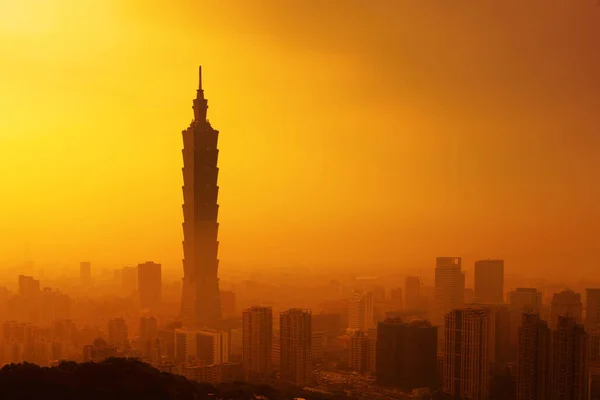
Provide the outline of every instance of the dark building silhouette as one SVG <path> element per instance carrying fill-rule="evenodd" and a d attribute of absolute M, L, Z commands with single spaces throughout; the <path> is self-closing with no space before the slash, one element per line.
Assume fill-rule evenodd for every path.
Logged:
<path fill-rule="evenodd" d="M 151 308 L 159 306 L 161 301 L 162 291 L 161 266 L 162 265 L 151 262 L 146 262 L 146 263 L 138 265 L 137 272 L 138 289 L 141 307 L 146 308 Z"/>
<path fill-rule="evenodd" d="M 551 400 L 587 400 L 588 382 L 587 357 L 587 346 L 588 336 L 584 329 L 583 325 L 577 323 L 575 317 L 559 316 L 556 330 L 553 332 L 552 351 L 552 373 Z"/>
<path fill-rule="evenodd" d="M 309 382 L 309 378 L 311 366 L 312 329 L 311 322 L 311 314 L 309 310 L 295 309 L 290 309 L 280 314 L 280 379 L 283 384 L 301 387 L 306 386 Z"/>
<path fill-rule="evenodd" d="M 494 354 L 493 361 L 497 367 L 503 367 L 513 362 L 517 362 L 517 351 L 511 345 L 511 313 L 508 307 L 503 305 L 489 305 L 493 312 L 494 324 Z"/>
<path fill-rule="evenodd" d="M 214 326 L 221 319 L 221 308 L 218 275 L 218 206 L 217 201 L 219 189 L 217 185 L 218 173 L 217 163 L 218 157 L 217 141 L 219 132 L 213 128 L 207 118 L 208 105 L 202 87 L 201 66 L 199 72 L 199 85 L 196 98 L 193 102 L 194 119 L 190 125 L 183 133 L 183 158 L 184 162 L 183 173 L 184 182 L 183 191 L 184 200 L 183 209 L 184 218 L 183 227 L 184 239 L 183 244 L 184 256 L 183 263 L 184 271 L 181 312 L 184 325 L 191 326 Z"/>
<path fill-rule="evenodd" d="M 376 372 L 377 382 L 382 385 L 396 387 L 406 390 L 411 390 L 417 388 L 428 387 L 432 388 L 436 386 L 437 370 L 437 327 L 432 326 L 428 321 L 414 321 L 409 324 L 398 319 L 388 319 L 378 323 L 377 332 L 376 355 Z"/>
<path fill-rule="evenodd" d="M 376 353 L 377 333 L 377 329 L 372 329 L 367 332 L 363 331 L 354 331 L 350 338 L 349 346 L 348 365 L 354 371 L 365 374 L 365 373 L 374 374 L 376 373 Z"/>
<path fill-rule="evenodd" d="M 567 289 L 553 295 L 551 306 L 551 329 L 557 329 L 559 318 L 562 316 L 567 316 L 573 318 L 577 324 L 583 323 L 583 307 L 581 299 L 581 294 L 575 292 L 569 289 Z"/>
<path fill-rule="evenodd" d="M 517 368 L 517 400 L 529 400 L 548 399 L 550 395 L 550 390 L 551 332 L 546 321 L 541 320 L 539 314 L 527 313 L 522 315 L 522 323 L 519 329 L 518 363 Z"/>
<path fill-rule="evenodd" d="M 494 346 L 494 319 L 493 312 L 490 308 L 478 307 L 466 307 L 462 309 L 455 309 L 446 315 L 444 334 L 445 338 L 443 368 L 443 392 L 455 399 L 469 399 L 488 400 L 490 396 L 490 362 L 493 358 Z"/>
<path fill-rule="evenodd" d="M 585 328 L 588 330 L 594 329 L 600 327 L 600 289 L 596 288 L 587 288 L 586 291 L 586 303 L 585 324 Z"/>
<path fill-rule="evenodd" d="M 243 366 L 246 379 L 251 382 L 264 381 L 268 378 L 268 375 L 271 371 L 273 342 L 273 320 L 272 309 L 269 307 L 257 307 L 246 309 L 243 314 Z"/>
<path fill-rule="evenodd" d="M 504 260 L 482 260 L 475 263 L 474 274 L 474 297 L 476 302 L 487 304 L 500 303 L 504 302 Z"/>
<path fill-rule="evenodd" d="M 141 317 L 140 320 L 140 337 L 139 337 L 142 350 L 144 357 L 153 360 L 157 358 L 160 354 L 160 348 L 158 338 L 158 322 L 156 318 L 152 317 Z"/>

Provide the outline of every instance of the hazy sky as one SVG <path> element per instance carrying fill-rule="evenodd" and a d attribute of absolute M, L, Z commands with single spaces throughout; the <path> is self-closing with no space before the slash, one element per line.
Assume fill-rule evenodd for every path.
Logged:
<path fill-rule="evenodd" d="M 470 260 L 482 257 L 505 257 L 508 270 L 596 271 L 600 246 L 600 6 L 596 0 L 506 0 L 502 1 L 432 0 L 205 0 L 0 0 L 0 263 L 22 262 L 25 243 L 29 243 L 32 257 L 42 263 L 72 265 L 83 259 L 111 268 L 152 259 L 173 270 L 181 269 L 182 133 L 191 120 L 198 65 L 202 63 L 211 124 L 220 131 L 220 232 L 222 265 L 274 266 L 291 264 L 433 266 L 435 255 L 458 255 Z"/>

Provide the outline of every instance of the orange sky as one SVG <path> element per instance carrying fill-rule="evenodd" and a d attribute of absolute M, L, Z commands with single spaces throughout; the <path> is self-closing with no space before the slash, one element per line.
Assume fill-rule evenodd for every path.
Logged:
<path fill-rule="evenodd" d="M 595 0 L 417 1 L 304 0 L 171 1 L 125 0 L 0 0 L 0 266 L 21 262 L 26 241 L 39 264 L 63 266 L 87 259 L 102 267 L 117 267 L 152 259 L 173 271 L 181 269 L 181 134 L 192 118 L 191 102 L 195 94 L 198 64 L 203 64 L 210 122 L 220 131 L 221 270 L 236 265 L 376 265 L 432 267 L 435 255 L 461 255 L 469 260 L 481 257 L 505 257 L 508 270 L 571 268 L 582 273 L 594 269 L 600 245 L 600 8 Z"/>

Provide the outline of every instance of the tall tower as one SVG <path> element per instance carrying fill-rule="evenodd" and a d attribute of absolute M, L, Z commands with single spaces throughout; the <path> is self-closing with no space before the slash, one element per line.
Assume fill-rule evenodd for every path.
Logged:
<path fill-rule="evenodd" d="M 272 309 L 269 307 L 260 307 L 256 306 L 245 310 L 243 314 L 243 363 L 246 379 L 252 382 L 265 381 L 271 371 L 272 356 L 273 322 Z"/>
<path fill-rule="evenodd" d="M 184 183 L 183 190 L 184 201 L 183 208 L 184 221 L 183 225 L 184 239 L 183 243 L 184 257 L 183 262 L 184 272 L 181 307 L 183 323 L 189 327 L 200 327 L 213 326 L 221 317 L 221 308 L 218 276 L 218 224 L 217 219 L 219 207 L 217 203 L 218 191 L 217 181 L 218 173 L 217 162 L 218 156 L 217 141 L 219 132 L 212 127 L 207 119 L 208 106 L 202 87 L 201 66 L 199 72 L 199 85 L 196 98 L 193 102 L 194 119 L 187 129 L 183 131 L 183 159 L 184 163 L 183 172 Z"/>
<path fill-rule="evenodd" d="M 462 262 L 461 258 L 455 257 L 437 257 L 436 261 L 435 278 L 435 318 L 434 325 L 443 326 L 446 314 L 453 310 L 462 306 L 464 302 L 465 282 L 465 276 L 461 266 Z"/>
<path fill-rule="evenodd" d="M 307 310 L 297 309 L 290 309 L 280 314 L 280 377 L 281 383 L 294 386 L 303 387 L 308 384 L 310 375 L 312 339 L 311 313 Z"/>
<path fill-rule="evenodd" d="M 561 315 L 558 318 L 557 328 L 553 331 L 551 357 L 552 373 L 551 400 L 558 400 L 566 399 L 573 400 L 584 400 L 588 398 L 587 395 L 588 386 L 587 353 L 588 336 L 584 329 L 583 325 L 580 325 L 574 317 Z"/>
<path fill-rule="evenodd" d="M 549 391 L 551 382 L 550 378 L 551 332 L 546 321 L 541 320 L 538 314 L 526 313 L 522 315 L 522 324 L 519 328 L 518 362 L 517 375 L 517 400 L 525 400 L 548 399 L 550 395 Z"/>
<path fill-rule="evenodd" d="M 444 331 L 445 339 L 443 358 L 443 392 L 457 399 L 470 399 L 489 400 L 489 365 L 492 358 L 494 341 L 493 314 L 491 308 L 473 307 L 452 310 L 445 317 L 445 327 Z"/>

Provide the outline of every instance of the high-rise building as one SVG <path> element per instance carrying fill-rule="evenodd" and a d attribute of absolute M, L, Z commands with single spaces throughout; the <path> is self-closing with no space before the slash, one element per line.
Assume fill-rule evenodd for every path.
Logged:
<path fill-rule="evenodd" d="M 272 309 L 269 307 L 260 307 L 256 306 L 245 310 L 243 314 L 243 361 L 244 371 L 247 381 L 252 382 L 265 380 L 271 371 L 272 362 L 273 336 L 273 320 Z"/>
<path fill-rule="evenodd" d="M 572 317 L 578 325 L 583 323 L 582 314 L 583 314 L 582 307 L 581 295 L 570 290 L 564 290 L 559 293 L 555 293 L 553 296 L 551 306 L 551 329 L 557 329 L 559 317 L 564 316 Z"/>
<path fill-rule="evenodd" d="M 493 354 L 490 354 L 490 359 L 499 369 L 517 361 L 518 355 L 518 346 L 511 346 L 511 313 L 508 307 L 503 304 L 491 304 L 487 306 L 492 310 L 493 316 L 494 340 L 493 347 L 494 349 Z"/>
<path fill-rule="evenodd" d="M 600 326 L 590 329 L 585 329 L 588 334 L 588 350 L 589 348 L 588 355 L 589 353 L 588 361 L 596 367 L 600 367 Z"/>
<path fill-rule="evenodd" d="M 374 333 L 362 331 L 355 331 L 350 335 L 349 350 L 349 366 L 352 370 L 362 374 L 372 373 L 373 375 L 376 371 L 376 345 L 377 341 L 376 332 Z"/>
<path fill-rule="evenodd" d="M 588 384 L 587 357 L 587 345 L 588 337 L 584 329 L 583 325 L 578 324 L 574 317 L 560 315 L 558 318 L 557 328 L 553 331 L 552 352 L 552 373 L 551 400 L 561 400 L 565 399 L 574 400 L 583 400 L 587 399 Z"/>
<path fill-rule="evenodd" d="M 479 307 L 468 307 L 453 310 L 445 316 L 445 327 L 444 334 L 445 338 L 443 368 L 443 392 L 457 399 L 471 399 L 488 400 L 490 395 L 489 386 L 489 377 L 490 353 L 493 353 L 494 335 L 492 309 Z"/>
<path fill-rule="evenodd" d="M 89 262 L 81 262 L 80 265 L 80 277 L 81 283 L 85 285 L 89 285 L 91 282 L 91 263 Z"/>
<path fill-rule="evenodd" d="M 379 385 L 397 387 L 406 391 L 426 387 L 432 388 L 436 387 L 437 369 L 437 327 L 432 326 L 428 321 L 416 320 L 410 323 L 403 322 L 399 319 L 389 319 L 378 323 L 377 331 L 376 370 L 377 381 Z"/>
<path fill-rule="evenodd" d="M 311 312 L 307 310 L 297 309 L 290 309 L 280 314 L 280 378 L 282 383 L 300 387 L 304 387 L 309 383 L 311 367 L 311 349 L 312 339 Z"/>
<path fill-rule="evenodd" d="M 518 352 L 519 344 L 519 327 L 521 326 L 523 313 L 531 313 L 540 315 L 541 320 L 546 318 L 541 314 L 542 308 L 542 293 L 534 288 L 517 288 L 517 289 L 508 293 L 508 305 L 510 312 L 510 349 L 511 353 Z"/>
<path fill-rule="evenodd" d="M 204 329 L 197 331 L 196 341 L 197 360 L 204 365 L 215 365 L 224 364 L 229 362 L 229 346 L 230 342 L 229 337 L 229 333 L 225 331 L 209 329 Z"/>
<path fill-rule="evenodd" d="M 465 276 L 462 270 L 461 264 L 462 264 L 461 258 L 453 257 L 439 257 L 436 259 L 435 280 L 435 311 L 436 319 L 434 322 L 435 325 L 443 325 L 445 316 L 451 311 L 462 306 L 464 301 L 465 280 Z"/>
<path fill-rule="evenodd" d="M 128 296 L 132 295 L 138 288 L 138 273 L 136 268 L 132 267 L 124 267 L 121 271 L 121 282 L 124 295 L 125 294 Z"/>
<path fill-rule="evenodd" d="M 311 362 L 315 364 L 321 363 L 323 360 L 324 351 L 326 347 L 327 342 L 326 341 L 326 335 L 324 331 L 316 330 L 312 329 L 311 350 Z"/>
<path fill-rule="evenodd" d="M 419 276 L 408 276 L 405 278 L 404 295 L 404 305 L 405 309 L 409 311 L 413 311 L 417 310 L 421 308 L 421 301 L 420 288 L 421 284 Z"/>
<path fill-rule="evenodd" d="M 390 308 L 394 311 L 402 311 L 403 309 L 403 293 L 402 288 L 392 288 L 390 294 Z"/>
<path fill-rule="evenodd" d="M 128 347 L 128 328 L 126 323 L 124 319 L 120 318 L 116 318 L 108 321 L 108 330 L 109 344 L 123 348 Z"/>
<path fill-rule="evenodd" d="M 495 304 L 504 302 L 504 260 L 483 260 L 475 262 L 474 275 L 474 296 L 476 302 L 486 304 Z"/>
<path fill-rule="evenodd" d="M 515 290 L 509 292 L 508 301 L 510 308 L 519 312 L 519 319 L 521 313 L 525 312 L 530 313 L 539 313 L 542 306 L 542 293 L 534 288 L 518 288 Z"/>
<path fill-rule="evenodd" d="M 586 291 L 586 301 L 585 324 L 585 328 L 589 330 L 600 327 L 600 289 L 596 288 L 587 288 Z"/>
<path fill-rule="evenodd" d="M 184 182 L 183 191 L 184 200 L 183 209 L 184 218 L 183 227 L 184 239 L 183 243 L 184 257 L 183 261 L 184 273 L 182 295 L 182 318 L 186 326 L 208 326 L 215 325 L 221 317 L 221 308 L 218 275 L 218 206 L 217 202 L 219 186 L 217 186 L 218 172 L 217 164 L 218 154 L 217 144 L 219 132 L 213 128 L 207 118 L 208 104 L 202 86 L 201 66 L 199 72 L 199 85 L 196 98 L 193 102 L 194 119 L 188 128 L 183 132 L 183 158 L 184 162 L 183 173 Z"/>
<path fill-rule="evenodd" d="M 139 265 L 138 264 L 137 275 L 138 288 L 140 300 L 140 304 L 142 308 L 153 308 L 159 306 L 161 302 L 162 290 L 161 265 L 150 261 Z"/>
<path fill-rule="evenodd" d="M 546 321 L 541 320 L 538 314 L 526 313 L 522 315 L 522 323 L 519 329 L 518 361 L 517 368 L 517 400 L 528 400 L 549 399 L 550 393 L 551 332 Z"/>
<path fill-rule="evenodd" d="M 192 330 L 179 328 L 174 330 L 174 336 L 175 360 L 179 362 L 189 361 L 205 365 L 215 365 L 227 363 L 229 360 L 229 339 L 228 332 L 210 329 Z"/>
<path fill-rule="evenodd" d="M 156 318 L 152 317 L 142 317 L 140 320 L 140 343 L 143 354 L 146 358 L 152 360 L 157 359 L 160 353 L 158 343 L 157 341 L 158 337 L 158 322 Z"/>
<path fill-rule="evenodd" d="M 364 290 L 355 290 L 349 300 L 348 305 L 348 325 L 349 329 L 358 330 L 367 330 L 375 326 L 374 312 L 374 305 L 372 293 Z"/>

